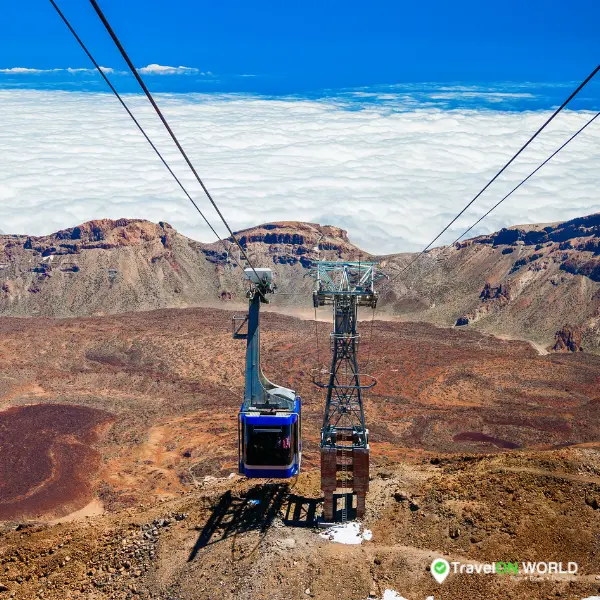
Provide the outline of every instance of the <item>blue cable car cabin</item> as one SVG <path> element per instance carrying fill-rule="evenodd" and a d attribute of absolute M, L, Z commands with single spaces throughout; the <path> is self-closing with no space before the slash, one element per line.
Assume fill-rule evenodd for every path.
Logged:
<path fill-rule="evenodd" d="M 299 473 L 301 459 L 300 422 L 300 398 L 296 397 L 292 410 L 277 410 L 269 411 L 246 409 L 243 404 L 239 416 L 239 435 L 240 453 L 239 472 L 249 478 L 290 478 Z"/>
<path fill-rule="evenodd" d="M 265 294 L 274 292 L 271 269 L 260 269 L 245 269 L 245 273 L 252 285 L 248 294 L 249 300 L 249 310 L 247 318 L 248 328 L 247 334 L 242 334 L 234 327 L 234 337 L 247 339 L 245 383 L 245 392 L 238 419 L 239 473 L 250 478 L 291 478 L 299 472 L 301 461 L 301 399 L 293 390 L 273 384 L 263 375 L 260 364 L 260 304 L 268 301 Z"/>

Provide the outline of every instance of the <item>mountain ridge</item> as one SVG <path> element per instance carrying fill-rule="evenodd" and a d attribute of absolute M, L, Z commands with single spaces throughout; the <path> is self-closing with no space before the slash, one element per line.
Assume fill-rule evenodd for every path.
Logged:
<path fill-rule="evenodd" d="M 382 318 L 422 321 L 444 326 L 469 326 L 497 335 L 522 338 L 553 348 L 561 338 L 570 340 L 558 347 L 598 350 L 600 315 L 600 213 L 557 223 L 514 226 L 428 251 L 405 272 L 401 272 L 415 256 L 415 252 L 375 256 L 352 244 L 346 230 L 332 225 L 287 221 L 262 224 L 235 233 L 254 265 L 272 267 L 281 293 L 273 307 L 311 309 L 312 282 L 308 271 L 317 260 L 360 260 L 377 262 L 390 279 L 380 284 L 381 296 L 377 314 Z M 209 243 L 197 242 L 180 234 L 166 222 L 153 223 L 142 219 L 104 219 L 87 222 L 46 236 L 0 234 L 0 315 L 61 317 L 98 315 L 167 308 L 245 303 L 245 286 L 238 268 L 244 261 L 232 239 Z"/>

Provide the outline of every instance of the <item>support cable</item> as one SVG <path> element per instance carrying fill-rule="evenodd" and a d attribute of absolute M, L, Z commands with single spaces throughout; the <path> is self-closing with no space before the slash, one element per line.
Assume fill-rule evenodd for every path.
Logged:
<path fill-rule="evenodd" d="M 394 280 L 407 270 L 422 256 L 428 251 L 431 247 L 452 225 L 489 187 L 514 161 L 549 124 L 567 105 L 589 82 L 600 70 L 600 65 L 598 65 L 578 86 L 569 96 L 538 129 L 528 140 L 482 189 L 474 198 L 467 203 L 464 207 L 434 238 L 424 249 L 394 276 L 390 281 L 390 287 Z"/>
<path fill-rule="evenodd" d="M 368 373 L 370 364 L 373 335 L 374 322 L 376 311 L 376 307 L 372 308 L 372 313 L 370 326 L 369 343 L 366 365 L 365 369 L 365 373 Z"/>
<path fill-rule="evenodd" d="M 555 156 L 598 117 L 600 116 L 600 112 L 598 112 L 590 119 L 577 131 L 534 170 L 524 179 L 474 223 L 467 229 L 454 241 L 452 245 L 456 244 L 462 238 L 467 234 L 492 212 L 536 173 Z"/>
<path fill-rule="evenodd" d="M 319 338 L 318 324 L 317 313 L 317 309 L 315 306 L 314 309 L 315 333 L 316 348 L 317 358 L 317 368 L 320 373 L 322 367 L 320 359 Z"/>
<path fill-rule="evenodd" d="M 122 56 L 134 76 L 177 147 L 217 213 L 229 232 L 231 237 L 238 247 L 244 258 L 259 282 L 260 278 L 254 267 L 248 257 L 246 252 L 240 243 L 202 180 L 193 165 L 187 154 L 181 145 L 160 109 L 156 103 L 152 95 L 140 76 L 120 41 L 98 4 L 95 0 L 90 0 L 93 7 Z"/>
<path fill-rule="evenodd" d="M 226 253 L 230 254 L 223 240 L 216 231 L 183 185 L 179 179 L 145 131 L 114 86 L 93 56 L 54 0 L 49 1 L 88 57 L 94 66 L 133 121 L 171 175 L 213 233 L 221 243 Z M 233 257 L 238 267 L 243 270 L 243 269 L 234 255 Z"/>

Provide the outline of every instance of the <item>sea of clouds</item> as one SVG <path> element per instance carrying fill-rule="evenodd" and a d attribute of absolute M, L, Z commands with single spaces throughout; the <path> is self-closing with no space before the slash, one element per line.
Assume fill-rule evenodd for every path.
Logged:
<path fill-rule="evenodd" d="M 391 91 L 375 101 L 364 91 L 318 99 L 257 97 L 231 94 L 164 94 L 156 99 L 226 217 L 235 230 L 270 221 L 295 220 L 336 225 L 348 230 L 351 240 L 369 252 L 380 253 L 418 250 L 430 241 L 549 116 L 550 111 L 504 111 L 487 108 L 447 109 L 407 100 Z M 54 91 L 0 90 L 0 228 L 9 233 L 45 234 L 92 219 L 127 217 L 169 222 L 184 235 L 207 242 L 214 238 L 114 97 L 104 94 Z M 490 232 L 514 224 L 562 220 L 600 211 L 600 123 L 593 124 L 470 234 Z M 587 110 L 563 112 L 497 183 L 493 185 L 438 243 L 450 243 L 593 115 Z M 129 94 L 126 100 L 219 233 L 225 231 L 146 100 Z M 445 95 L 474 94 L 473 89 L 447 88 L 437 92 Z M 485 99 L 492 107 L 498 98 Z"/>

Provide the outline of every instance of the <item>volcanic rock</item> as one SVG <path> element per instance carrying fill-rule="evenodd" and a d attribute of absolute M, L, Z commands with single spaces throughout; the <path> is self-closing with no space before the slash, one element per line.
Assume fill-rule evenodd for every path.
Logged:
<path fill-rule="evenodd" d="M 582 333 L 580 327 L 571 327 L 566 325 L 556 332 L 555 337 L 556 341 L 552 349 L 555 352 L 578 352 L 582 351 Z"/>
<path fill-rule="evenodd" d="M 447 326 L 468 324 L 472 328 L 510 338 L 529 339 L 542 349 L 554 343 L 554 333 L 568 323 L 583 329 L 581 346 L 591 351 L 600 351 L 600 332 L 593 333 L 600 311 L 600 213 L 560 223 L 516 226 L 449 246 L 431 249 L 412 264 L 415 255 L 408 252 L 376 257 L 352 245 L 347 232 L 337 227 L 286 221 L 260 225 L 237 232 L 237 237 L 254 265 L 272 268 L 279 292 L 272 309 L 311 310 L 312 279 L 309 271 L 318 260 L 378 261 L 381 271 L 391 277 L 375 285 L 380 293 L 377 314 Z M 201 243 L 182 236 L 164 221 L 157 224 L 135 219 L 95 220 L 48 236 L 0 235 L 0 316 L 88 316 L 167 308 L 230 304 L 236 309 L 246 307 L 246 287 L 240 267 L 244 260 L 232 239 L 211 243 Z"/>

